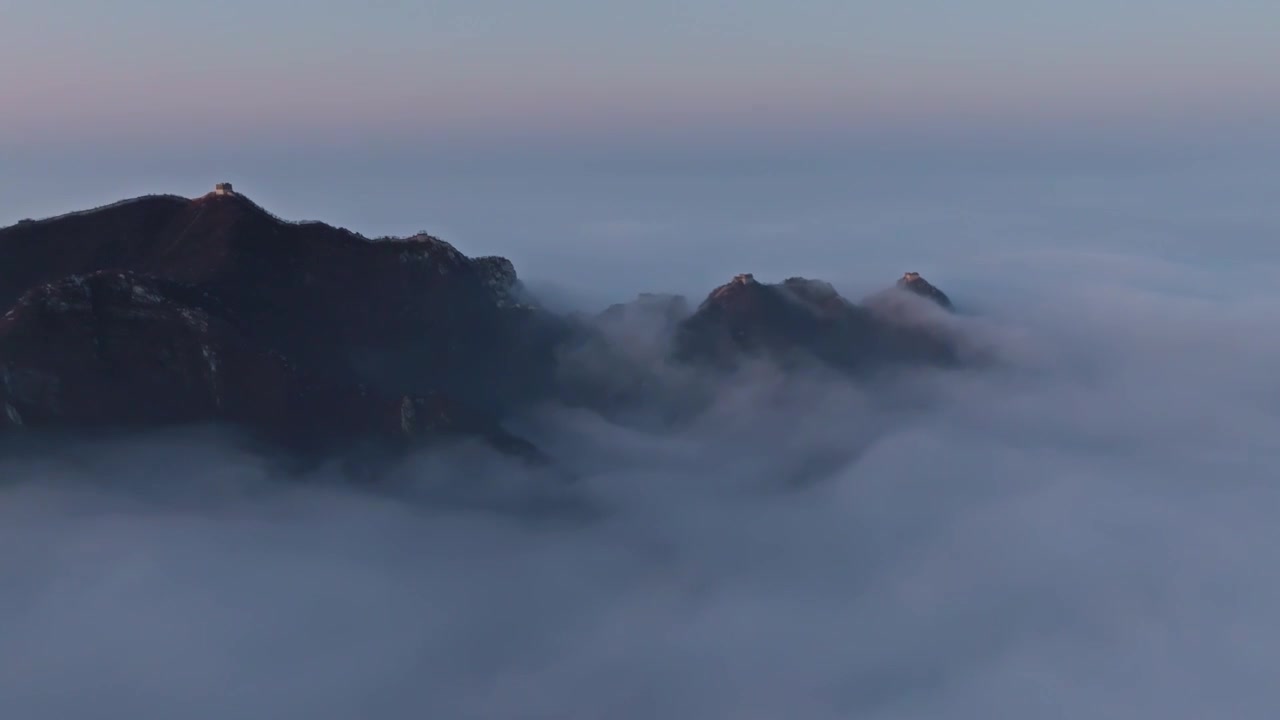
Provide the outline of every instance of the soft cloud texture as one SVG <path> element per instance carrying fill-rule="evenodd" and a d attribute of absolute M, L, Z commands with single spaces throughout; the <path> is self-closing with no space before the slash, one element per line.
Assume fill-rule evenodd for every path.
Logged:
<path fill-rule="evenodd" d="M 675 717 L 722 718 L 1269 718 L 1280 703 L 1272 678 L 1280 635 L 1276 565 L 1280 413 L 1275 267 L 1257 263 L 1248 277 L 1141 253 L 1011 249 L 955 265 L 965 293 L 930 275 L 970 311 L 952 322 L 1003 359 L 979 370 L 919 372 L 868 388 L 816 376 L 784 378 L 764 369 L 716 388 L 717 404 L 699 420 L 676 431 L 622 426 L 579 411 L 545 407 L 524 420 L 545 447 L 583 478 L 564 488 L 468 446 L 411 458 L 378 490 L 349 487 L 335 468 L 286 481 L 278 467 L 220 435 L 186 433 L 77 444 L 55 455 L 10 451 L 0 459 L 0 694 L 7 715 L 26 718 Z"/>

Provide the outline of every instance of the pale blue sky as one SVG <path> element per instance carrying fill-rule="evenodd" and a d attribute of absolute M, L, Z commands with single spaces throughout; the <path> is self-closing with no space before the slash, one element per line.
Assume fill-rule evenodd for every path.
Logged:
<path fill-rule="evenodd" d="M 356 132 L 409 137 L 430 133 L 668 130 L 711 127 L 802 128 L 814 125 L 886 126 L 922 118 L 979 124 L 988 119 L 1109 119 L 1148 115 L 1235 116 L 1274 111 L 1280 88 L 1280 3 L 1261 0 L 967 0 L 876 1 L 656 0 L 629 2 L 478 0 L 200 0 L 0 0 L 0 93 L 6 107 L 0 143 L 150 138 L 215 127 L 238 137 L 341 137 Z"/>

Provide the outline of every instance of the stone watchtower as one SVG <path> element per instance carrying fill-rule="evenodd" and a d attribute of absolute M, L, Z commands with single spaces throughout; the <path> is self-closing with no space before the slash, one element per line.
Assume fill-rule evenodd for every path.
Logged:
<path fill-rule="evenodd" d="M 215 195 L 224 196 L 234 195 L 235 194 L 231 183 L 224 182 L 215 184 Z"/>

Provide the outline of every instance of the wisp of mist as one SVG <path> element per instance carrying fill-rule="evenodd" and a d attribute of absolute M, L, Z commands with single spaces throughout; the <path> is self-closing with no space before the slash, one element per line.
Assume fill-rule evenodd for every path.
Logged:
<path fill-rule="evenodd" d="M 442 449 L 406 459 L 381 490 L 352 486 L 335 466 L 283 480 L 274 462 L 215 432 L 186 432 L 73 444 L 52 455 L 8 454 L 0 465 L 0 709 L 11 718 L 975 718 L 1265 718 L 1280 707 L 1277 555 L 1280 453 L 1280 338 L 1273 330 L 1280 304 L 1275 267 L 1255 267 L 1247 283 L 1171 261 L 1066 250 L 965 267 L 963 293 L 932 275 L 965 309 L 952 323 L 997 359 L 974 368 L 915 372 L 874 388 L 819 375 L 788 376 L 762 369 L 718 386 L 711 410 L 677 429 L 612 422 L 578 409 L 541 407 L 523 419 L 543 447 L 580 478 L 567 488 L 472 446 Z"/>

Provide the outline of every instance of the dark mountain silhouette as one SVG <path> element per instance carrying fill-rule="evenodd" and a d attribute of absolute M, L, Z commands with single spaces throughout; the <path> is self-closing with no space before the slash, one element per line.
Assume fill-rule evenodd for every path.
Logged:
<path fill-rule="evenodd" d="M 825 283 L 795 278 L 770 286 L 744 275 L 714 291 L 695 311 L 681 297 L 649 295 L 587 319 L 555 316 L 528 298 L 510 261 L 496 257 L 468 258 L 445 241 L 427 235 L 373 240 L 323 223 L 283 221 L 240 194 L 224 190 L 194 199 L 160 194 L 0 230 L 0 388 L 0 427 L 107 428 L 226 422 L 310 453 L 373 437 L 404 445 L 458 435 L 479 437 L 509 452 L 541 460 L 536 449 L 502 429 L 502 419 L 518 407 L 545 399 L 576 403 L 607 413 L 618 404 L 643 402 L 656 363 L 730 368 L 743 355 L 765 354 L 785 364 L 803 356 L 855 373 L 886 363 L 955 361 L 946 339 L 844 299 Z M 917 276 L 907 275 L 898 287 L 950 307 L 947 297 Z"/>
<path fill-rule="evenodd" d="M 409 441 L 456 434 L 475 435 L 532 458 L 537 454 L 490 421 L 438 393 L 416 396 L 387 395 L 348 376 L 327 373 L 324 363 L 299 361 L 254 341 L 251 331 L 213 294 L 196 286 L 127 272 L 101 271 L 74 276 L 30 290 L 0 321 L 0 395 L 5 401 L 5 421 L 14 426 L 55 426 L 67 428 L 121 428 L 220 421 L 254 429 L 264 437 L 291 448 L 313 451 L 369 436 Z"/>
<path fill-rule="evenodd" d="M 745 273 L 713 291 L 692 316 L 683 322 L 676 337 L 676 352 L 682 359 L 733 368 L 742 357 L 764 355 L 786 366 L 815 359 L 838 370 L 856 374 L 909 363 L 954 364 L 957 359 L 951 342 L 943 335 L 912 324 L 898 322 L 875 307 L 863 307 L 846 300 L 827 282 L 794 277 L 777 284 L 762 283 Z"/>
<path fill-rule="evenodd" d="M 352 232 L 318 223 L 282 222 L 241 195 L 209 195 L 193 200 L 164 196 L 142 198 L 95 211 L 0 230 L 0 305 L 8 305 L 29 288 L 74 274 L 106 270 L 126 271 L 194 285 L 218 297 L 254 341 L 339 375 L 358 367 L 369 382 L 420 393 L 452 388 L 472 396 L 494 411 L 530 384 L 530 372 L 549 371 L 551 358 L 527 352 L 513 356 L 510 350 L 530 328 L 530 310 L 513 302 L 515 271 L 505 259 L 469 259 L 446 242 L 426 235 L 374 243 Z"/>

